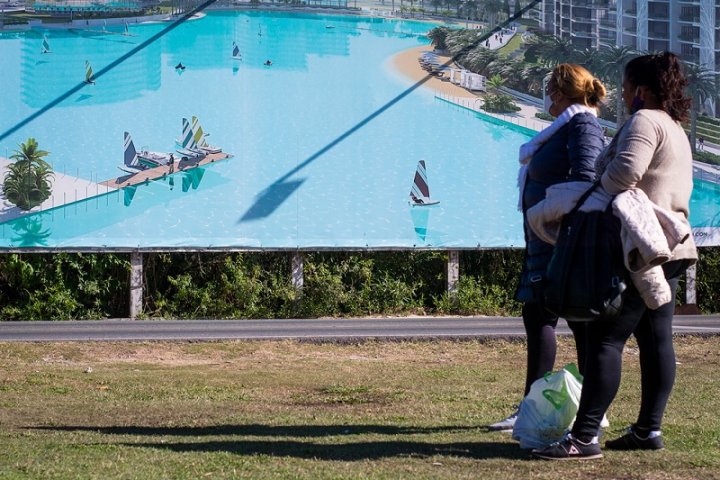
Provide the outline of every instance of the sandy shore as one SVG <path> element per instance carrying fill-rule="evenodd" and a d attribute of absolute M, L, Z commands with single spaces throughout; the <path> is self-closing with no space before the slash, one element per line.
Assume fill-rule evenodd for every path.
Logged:
<path fill-rule="evenodd" d="M 424 86 L 442 94 L 451 96 L 469 98 L 473 99 L 479 97 L 478 96 L 461 87 L 455 85 L 448 81 L 444 81 L 430 74 L 422 68 L 418 60 L 422 53 L 428 51 L 432 51 L 432 47 L 428 45 L 409 49 L 399 53 L 392 58 L 392 64 L 395 69 L 403 75 L 414 82 L 422 81 L 425 77 L 430 77 Z M 439 56 L 438 60 L 444 63 L 448 61 L 451 57 L 443 56 Z"/>
<path fill-rule="evenodd" d="M 435 94 L 445 100 L 463 107 L 497 118 L 506 122 L 536 131 L 540 131 L 550 123 L 536 118 L 534 114 L 538 111 L 536 107 L 518 99 L 514 100 L 516 105 L 521 108 L 518 112 L 503 114 L 488 113 L 480 110 L 482 94 L 473 93 L 448 81 L 444 81 L 423 70 L 418 60 L 423 52 L 433 50 L 430 45 L 411 48 L 391 57 L 391 66 L 402 75 L 414 82 L 422 81 L 425 77 L 430 77 L 422 86 L 433 90 Z M 450 57 L 444 56 L 439 56 L 438 60 L 444 63 L 448 61 Z"/>

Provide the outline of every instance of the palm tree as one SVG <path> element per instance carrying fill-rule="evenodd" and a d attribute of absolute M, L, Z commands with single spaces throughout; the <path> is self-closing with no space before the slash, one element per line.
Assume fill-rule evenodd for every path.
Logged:
<path fill-rule="evenodd" d="M 685 73 L 688 83 L 686 90 L 687 94 L 692 98 L 692 107 L 690 111 L 690 142 L 693 154 L 696 150 L 697 117 L 700 109 L 705 100 L 716 97 L 720 92 L 714 73 L 705 66 L 687 62 L 685 64 Z"/>
<path fill-rule="evenodd" d="M 443 51 L 447 49 L 447 45 L 446 41 L 449 31 L 449 29 L 445 27 L 437 27 L 430 30 L 427 35 L 436 49 Z"/>
<path fill-rule="evenodd" d="M 465 0 L 464 5 L 465 13 L 467 18 L 477 19 L 478 2 L 475 0 Z"/>
<path fill-rule="evenodd" d="M 498 59 L 487 66 L 487 76 L 493 77 L 498 76 L 503 79 L 503 84 L 507 84 L 510 88 L 518 88 L 518 82 L 522 80 L 522 75 L 523 65 L 521 60 L 516 58 L 508 58 L 504 56 L 500 56 Z"/>
<path fill-rule="evenodd" d="M 50 153 L 39 149 L 35 138 L 28 138 L 27 142 L 20 144 L 20 150 L 15 151 L 10 158 L 16 161 L 8 166 L 8 171 L 5 177 L 3 187 L 5 197 L 12 203 L 24 210 L 29 210 L 39 205 L 51 195 L 51 179 L 54 175 L 50 165 L 42 159 Z"/>
<path fill-rule="evenodd" d="M 542 63 L 551 68 L 561 63 L 575 63 L 580 56 L 577 49 L 572 43 L 570 39 L 561 38 L 545 35 L 538 35 L 533 42 L 537 45 L 535 49 L 537 55 Z"/>
<path fill-rule="evenodd" d="M 502 0 L 483 0 L 483 10 L 487 16 L 489 23 L 491 27 L 496 25 L 497 23 L 499 13 L 502 11 L 503 5 Z"/>
<path fill-rule="evenodd" d="M 594 72 L 598 69 L 600 62 L 600 55 L 598 50 L 590 48 L 584 48 L 586 49 L 576 51 L 574 59 L 574 62 L 585 67 L 587 69 L 592 72 Z"/>
<path fill-rule="evenodd" d="M 503 78 L 500 75 L 496 74 L 491 77 L 487 79 L 486 84 L 487 88 L 493 93 L 499 93 L 499 89 L 503 86 L 505 82 Z"/>
<path fill-rule="evenodd" d="M 476 73 L 482 74 L 489 77 L 488 66 L 497 61 L 500 55 L 496 50 L 490 50 L 484 47 L 478 46 L 471 50 L 463 59 L 465 68 L 467 68 Z"/>
<path fill-rule="evenodd" d="M 450 54 L 454 56 L 463 52 L 462 55 L 467 55 L 478 39 L 476 31 L 467 29 L 461 29 L 459 30 L 453 30 L 449 31 L 446 40 L 447 49 Z"/>
<path fill-rule="evenodd" d="M 543 81 L 546 78 L 550 71 L 546 66 L 535 63 L 527 65 L 523 68 L 522 78 L 526 81 L 528 92 L 542 96 Z"/>
<path fill-rule="evenodd" d="M 623 115 L 622 94 L 622 88 L 624 69 L 627 62 L 633 58 L 639 55 L 639 52 L 627 46 L 620 47 L 612 47 L 605 49 L 600 53 L 598 62 L 596 66 L 599 76 L 605 80 L 608 85 L 614 85 L 616 100 L 616 126 L 619 127 L 621 123 Z"/>

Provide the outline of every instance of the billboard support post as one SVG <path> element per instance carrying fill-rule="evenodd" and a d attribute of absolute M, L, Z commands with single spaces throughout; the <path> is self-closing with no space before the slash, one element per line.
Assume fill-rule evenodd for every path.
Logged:
<path fill-rule="evenodd" d="M 304 282 L 304 259 L 302 255 L 299 251 L 295 251 L 292 255 L 291 265 L 292 275 L 292 285 L 299 295 L 302 290 Z"/>
<path fill-rule="evenodd" d="M 130 262 L 130 293 L 129 300 L 130 306 L 129 317 L 134 320 L 142 313 L 143 287 L 143 253 L 135 251 L 131 253 Z"/>
<path fill-rule="evenodd" d="M 692 265 L 686 269 L 686 304 L 690 305 L 694 305 L 697 303 L 696 292 L 696 265 Z"/>
<path fill-rule="evenodd" d="M 447 277 L 447 290 L 450 295 L 455 295 L 457 290 L 457 284 L 459 280 L 459 250 L 448 250 Z"/>

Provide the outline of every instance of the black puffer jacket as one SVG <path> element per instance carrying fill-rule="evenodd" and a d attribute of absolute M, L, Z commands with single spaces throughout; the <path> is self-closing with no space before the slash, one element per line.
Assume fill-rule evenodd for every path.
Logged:
<path fill-rule="evenodd" d="M 565 125 L 558 130 L 534 155 L 528 167 L 528 175 L 523 194 L 523 208 L 525 240 L 526 244 L 524 264 L 516 297 L 521 302 L 531 302 L 540 300 L 542 281 L 554 247 L 542 241 L 529 228 L 525 214 L 527 210 L 545 198 L 545 191 L 550 185 L 570 181 L 593 181 L 595 177 L 594 162 L 604 145 L 604 135 L 596 117 L 589 113 L 578 113 Z"/>

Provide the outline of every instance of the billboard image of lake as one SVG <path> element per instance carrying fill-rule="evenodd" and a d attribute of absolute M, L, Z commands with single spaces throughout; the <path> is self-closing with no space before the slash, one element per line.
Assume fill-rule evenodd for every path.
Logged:
<path fill-rule="evenodd" d="M 434 24 L 405 20 L 276 12 L 216 11 L 178 26 L 119 63 L 113 63 L 169 26 L 165 23 L 130 24 L 127 36 L 122 25 L 108 25 L 110 33 L 94 30 L 36 30 L 0 34 L 0 86 L 0 156 L 7 157 L 31 136 L 37 140 L 56 172 L 56 187 L 65 189 L 38 213 L 22 214 L 5 200 L 0 217 L 0 247 L 98 248 L 324 248 L 515 247 L 524 245 L 521 214 L 517 210 L 517 150 L 530 137 L 515 127 L 485 121 L 480 115 L 436 98 L 434 92 L 422 87 L 384 108 L 412 85 L 395 71 L 389 59 L 405 49 L 430 44 L 425 34 Z M 124 188 L 118 180 L 131 176 L 123 171 L 125 131 L 131 134 L 137 151 L 174 152 L 177 169 Z M 176 151 L 176 140 L 183 141 L 183 118 L 197 117 L 210 143 L 232 157 L 199 166 Z M 717 184 L 704 185 L 693 206 L 703 218 L 691 217 L 692 225 L 715 230 L 719 210 Z M 420 159 L 424 160 L 427 185 L 436 206 L 412 206 L 408 201 Z M 96 75 L 94 84 L 83 84 L 86 60 Z M 42 54 L 43 36 L 47 36 L 52 53 Z M 234 42 L 239 47 L 239 58 L 232 55 Z"/>

